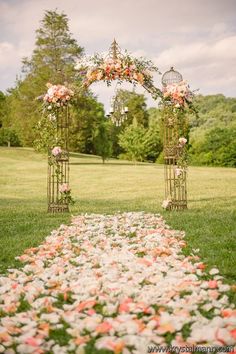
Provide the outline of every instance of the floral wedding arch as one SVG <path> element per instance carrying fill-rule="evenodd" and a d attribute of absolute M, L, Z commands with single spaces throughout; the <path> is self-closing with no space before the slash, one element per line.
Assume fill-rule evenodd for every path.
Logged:
<path fill-rule="evenodd" d="M 142 58 L 134 58 L 126 52 L 122 53 L 116 41 L 114 40 L 107 55 L 103 55 L 85 56 L 78 61 L 75 69 L 78 71 L 83 91 L 90 87 L 93 83 L 101 81 L 105 82 L 109 87 L 115 79 L 119 83 L 124 82 L 128 82 L 134 85 L 141 85 L 155 99 L 160 99 L 164 130 L 164 138 L 165 186 L 165 199 L 162 206 L 166 209 L 173 210 L 178 210 L 187 208 L 187 190 L 186 183 L 187 153 L 186 146 L 187 140 L 186 136 L 188 123 L 186 117 L 186 111 L 194 111 L 192 103 L 193 95 L 189 88 L 188 84 L 182 79 L 182 75 L 172 69 L 164 74 L 162 78 L 163 89 L 161 90 L 155 87 L 153 79 L 153 72 L 158 72 L 158 68 L 149 60 Z M 69 114 L 69 105 L 74 95 L 74 91 L 68 87 L 63 85 L 54 85 L 48 84 L 48 92 L 43 96 L 45 120 L 50 121 L 50 128 L 48 134 L 52 137 L 51 142 L 48 146 L 48 212 L 62 212 L 69 211 L 69 204 L 73 202 L 69 185 L 69 163 L 68 140 Z"/>

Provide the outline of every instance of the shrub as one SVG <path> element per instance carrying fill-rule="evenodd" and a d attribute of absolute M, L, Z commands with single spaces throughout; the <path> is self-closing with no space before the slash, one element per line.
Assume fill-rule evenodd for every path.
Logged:
<path fill-rule="evenodd" d="M 19 138 L 15 131 L 8 128 L 0 128 L 0 146 L 9 146 L 7 145 L 14 146 L 21 146 L 21 143 Z"/>

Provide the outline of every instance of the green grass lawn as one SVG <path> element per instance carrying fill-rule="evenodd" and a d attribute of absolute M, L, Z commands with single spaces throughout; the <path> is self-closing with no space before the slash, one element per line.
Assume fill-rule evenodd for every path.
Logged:
<path fill-rule="evenodd" d="M 75 215 L 81 213 L 111 213 L 119 211 L 141 211 L 161 213 L 172 228 L 185 230 L 189 249 L 199 247 L 202 260 L 211 266 L 217 266 L 228 283 L 235 283 L 236 255 L 236 169 L 227 168 L 189 167 L 188 184 L 189 210 L 182 212 L 171 212 L 163 211 L 161 207 L 164 191 L 163 166 L 154 164 L 140 164 L 134 165 L 128 162 L 111 160 L 103 166 L 99 157 L 72 154 L 70 170 L 71 174 L 71 187 L 76 203 L 71 209 L 71 214 Z M 21 254 L 25 248 L 40 244 L 52 229 L 56 228 L 62 223 L 70 223 L 70 214 L 47 215 L 46 187 L 47 159 L 30 149 L 14 148 L 0 148 L 0 176 L 1 186 L 0 209 L 0 272 L 4 272 L 7 268 L 19 266 L 14 257 Z"/>

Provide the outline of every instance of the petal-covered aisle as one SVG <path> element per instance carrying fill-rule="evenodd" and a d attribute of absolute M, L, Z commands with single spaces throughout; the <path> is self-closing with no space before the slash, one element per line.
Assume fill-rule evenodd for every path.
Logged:
<path fill-rule="evenodd" d="M 211 346 L 234 345 L 236 341 L 236 310 L 229 304 L 226 292 L 231 288 L 223 283 L 217 269 L 212 269 L 207 275 L 197 255 L 184 256 L 182 250 L 185 245 L 183 232 L 170 229 L 159 215 L 140 213 L 117 214 L 112 216 L 96 215 L 76 216 L 70 226 L 63 225 L 49 236 L 41 246 L 29 249 L 19 258 L 25 264 L 22 270 L 11 269 L 7 276 L 0 277 L 0 352 L 9 354 L 16 353 L 59 353 L 88 353 L 143 354 L 154 351 L 155 346 L 181 346 L 206 345 Z"/>

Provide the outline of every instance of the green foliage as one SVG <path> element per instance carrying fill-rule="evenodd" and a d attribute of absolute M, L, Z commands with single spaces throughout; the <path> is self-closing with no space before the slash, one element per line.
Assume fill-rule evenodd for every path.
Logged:
<path fill-rule="evenodd" d="M 83 153 L 94 154 L 96 150 L 95 147 L 94 135 L 100 124 L 100 123 L 104 121 L 104 112 L 103 105 L 96 100 L 90 93 L 82 95 L 77 95 L 74 100 L 73 105 L 71 109 L 70 130 L 69 148 L 73 151 L 79 151 Z"/>
<path fill-rule="evenodd" d="M 163 150 L 163 145 L 161 137 L 161 127 L 157 124 L 151 124 L 147 130 L 146 135 L 146 142 L 148 149 L 146 160 L 150 161 L 155 162 L 162 152 Z"/>
<path fill-rule="evenodd" d="M 64 325 L 64 326 L 60 328 L 58 328 L 50 329 L 49 335 L 50 339 L 52 339 L 57 343 L 62 346 L 67 344 L 72 337 L 66 330 L 68 326 L 65 322 Z"/>
<path fill-rule="evenodd" d="M 191 151 L 192 155 L 192 160 L 197 164 L 203 164 L 215 166 L 225 166 L 236 167 L 236 129 L 224 128 L 213 128 L 205 134 L 203 140 L 199 143 L 195 142 L 192 147 Z"/>
<path fill-rule="evenodd" d="M 125 152 L 124 156 L 129 160 L 134 161 L 143 161 L 148 160 L 155 161 L 162 149 L 162 145 L 160 140 L 159 129 L 154 126 L 147 129 L 142 126 L 138 126 L 133 124 L 126 128 L 119 136 L 119 145 L 123 148 Z"/>
<path fill-rule="evenodd" d="M 25 312 L 31 309 L 31 306 L 29 302 L 22 296 L 21 297 L 19 301 L 20 303 L 17 309 L 17 312 Z"/>
<path fill-rule="evenodd" d="M 146 101 L 146 97 L 142 94 L 137 94 L 136 92 L 132 91 L 133 92 L 126 90 L 118 90 L 117 95 L 123 103 L 123 105 L 128 107 L 129 110 L 128 117 L 124 124 L 124 128 L 131 124 L 135 123 L 142 126 L 147 127 L 148 125 L 148 114 Z"/>
<path fill-rule="evenodd" d="M 143 126 L 139 126 L 131 125 L 125 129 L 124 132 L 119 135 L 119 145 L 123 148 L 125 152 L 125 156 L 128 160 L 135 161 L 143 161 L 145 160 L 148 153 L 148 150 L 146 142 L 146 130 Z"/>
<path fill-rule="evenodd" d="M 18 136 L 15 131 L 9 128 L 0 128 L 0 146 L 21 146 L 21 143 Z"/>
<path fill-rule="evenodd" d="M 46 82 L 49 81 L 57 84 L 66 82 L 70 83 L 76 74 L 74 67 L 76 58 L 79 58 L 83 50 L 72 37 L 71 33 L 69 32 L 68 17 L 63 13 L 59 13 L 56 11 L 49 11 L 51 10 L 45 12 L 44 18 L 41 22 L 41 27 L 36 30 L 36 38 L 35 47 L 31 59 L 25 58 L 23 60 L 23 70 L 33 79 L 39 84 L 42 79 Z"/>
<path fill-rule="evenodd" d="M 197 98 L 197 102 L 199 109 L 199 117 L 190 121 L 191 126 L 190 139 L 191 146 L 190 153 L 191 163 L 199 165 L 226 166 L 236 167 L 236 148 L 235 144 L 236 128 L 236 113 L 235 109 L 236 105 L 236 98 L 226 98 L 222 95 L 215 95 L 213 96 L 200 96 Z"/>
<path fill-rule="evenodd" d="M 160 129 L 156 119 L 149 119 L 149 112 L 147 109 L 145 96 L 125 90 L 118 90 L 117 95 L 119 99 L 123 104 L 124 107 L 127 106 L 129 110 L 127 115 L 127 119 L 123 122 L 121 126 L 113 126 L 111 131 L 113 146 L 113 156 L 118 156 L 121 158 L 125 158 L 134 161 L 143 161 L 147 160 L 151 161 L 155 161 L 162 149 L 162 145 L 160 137 Z M 115 112 L 114 116 L 119 118 L 120 112 Z"/>
<path fill-rule="evenodd" d="M 235 167 L 236 161 L 235 135 L 236 133 L 236 98 L 227 98 L 220 94 L 218 95 L 214 95 L 204 96 L 200 95 L 195 97 L 194 104 L 199 114 L 187 114 L 187 124 L 189 121 L 189 130 L 184 127 L 182 135 L 186 137 L 189 142 L 189 160 L 190 164 L 198 165 L 223 166 Z M 161 110 L 157 108 L 151 108 L 148 110 L 149 116 L 149 122 L 157 122 L 160 127 L 160 137 L 162 140 L 163 132 L 162 124 L 160 122 Z M 156 160 L 160 163 L 163 163 L 163 157 L 161 153 Z"/>
<path fill-rule="evenodd" d="M 94 142 L 96 154 L 101 156 L 103 163 L 104 163 L 107 158 L 111 157 L 112 153 L 112 144 L 110 130 L 111 132 L 111 123 L 109 122 L 102 122 L 95 131 Z"/>
<path fill-rule="evenodd" d="M 191 324 L 189 323 L 185 323 L 181 330 L 182 334 L 184 340 L 188 340 L 187 339 L 191 334 Z"/>
<path fill-rule="evenodd" d="M 6 97 L 2 91 L 0 91 L 0 129 L 3 125 L 3 122 L 5 114 L 6 106 Z"/>
<path fill-rule="evenodd" d="M 36 138 L 35 139 L 33 145 L 36 151 L 44 153 L 47 153 L 50 147 L 52 147 L 51 148 L 55 146 L 55 139 L 57 127 L 56 120 L 51 119 L 51 121 L 48 116 L 42 116 L 35 126 L 34 129 Z"/>
<path fill-rule="evenodd" d="M 126 128 L 132 124 L 147 127 L 148 125 L 148 114 L 146 102 L 146 99 L 144 95 L 137 94 L 136 92 L 132 92 L 125 90 L 120 89 L 117 92 L 116 98 L 123 104 L 123 107 L 127 106 L 129 110 L 127 117 L 120 127 L 115 125 L 111 128 L 111 134 L 113 157 L 123 156 L 124 151 L 123 147 L 119 143 L 119 135 L 123 133 Z M 122 112 L 118 111 L 113 113 L 114 118 L 119 119 L 121 118 L 121 113 Z"/>

